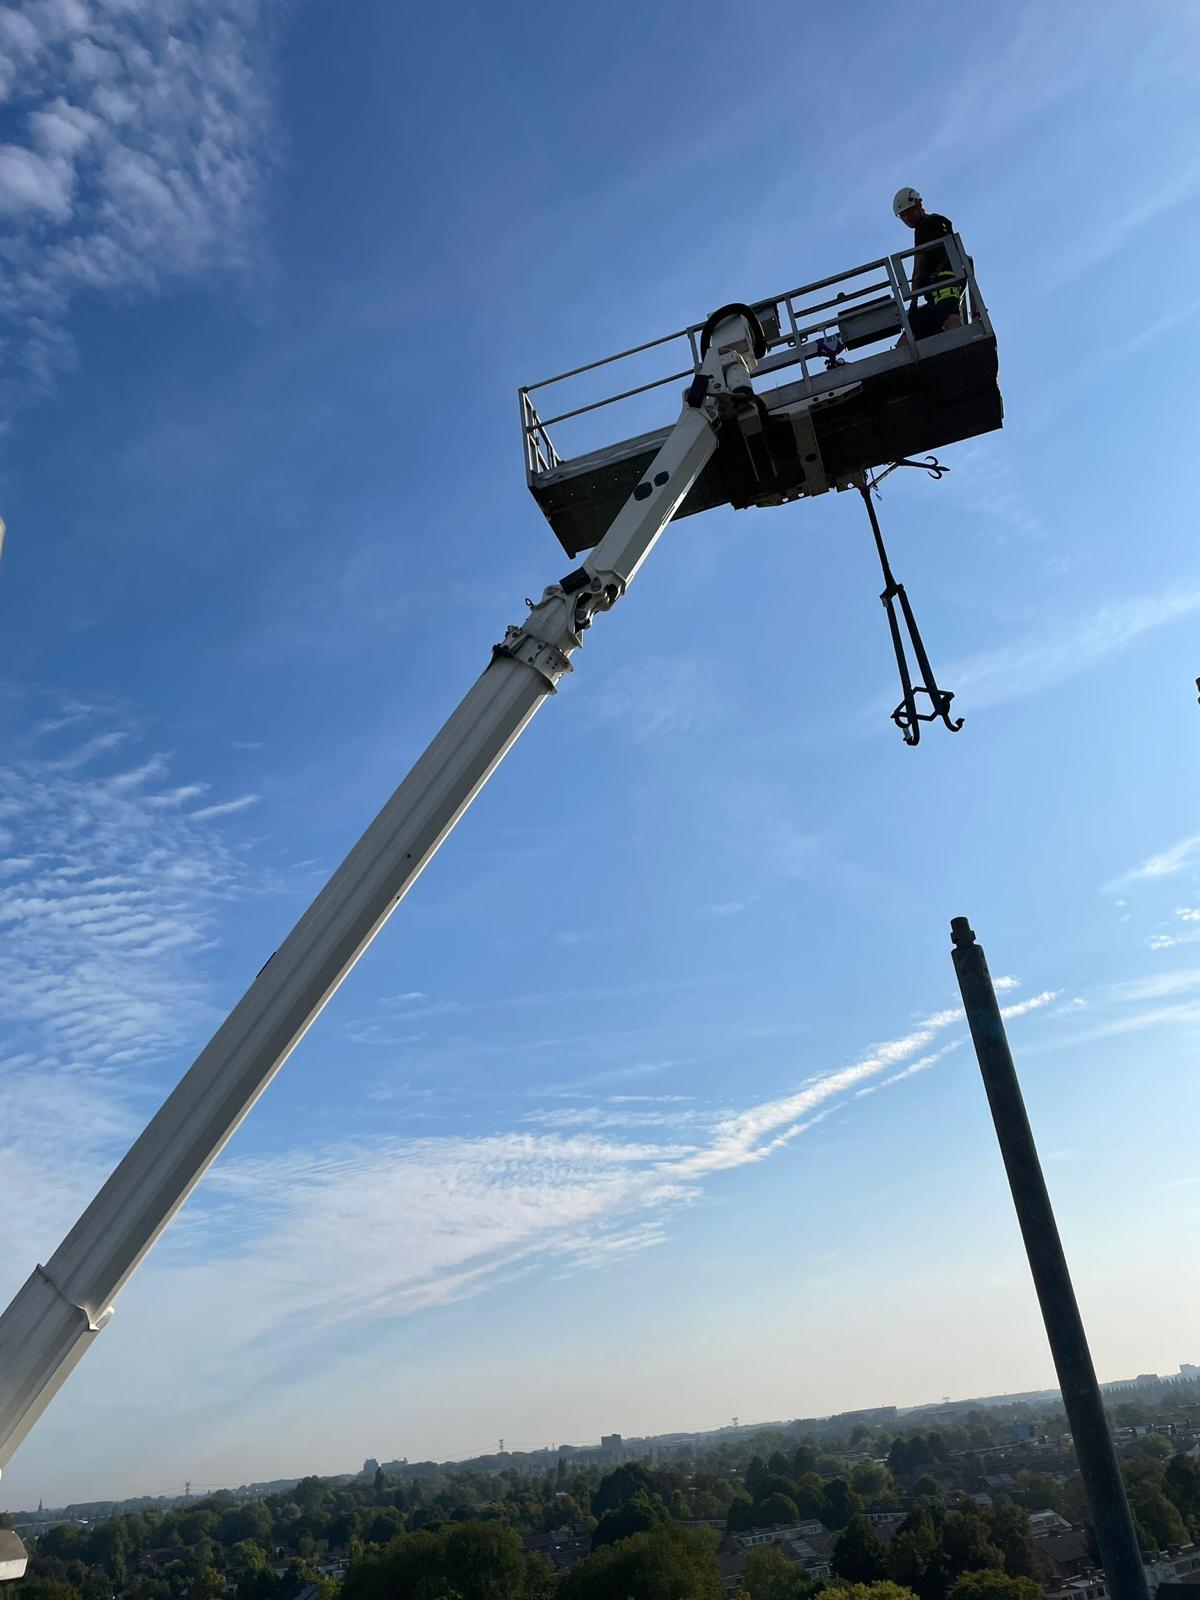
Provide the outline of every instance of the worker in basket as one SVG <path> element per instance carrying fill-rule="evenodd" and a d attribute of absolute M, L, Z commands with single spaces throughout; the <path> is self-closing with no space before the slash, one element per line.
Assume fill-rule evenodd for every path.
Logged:
<path fill-rule="evenodd" d="M 938 247 L 916 254 L 910 283 L 914 293 L 909 309 L 909 319 L 914 339 L 921 339 L 962 326 L 962 284 L 954 282 L 955 275 L 945 248 Z M 945 216 L 925 211 L 921 195 L 915 188 L 905 187 L 897 191 L 893 200 L 893 210 L 896 217 L 914 231 L 916 246 L 928 245 L 954 232 L 953 225 Z M 918 306 L 917 299 L 921 292 L 925 292 L 925 303 Z"/>

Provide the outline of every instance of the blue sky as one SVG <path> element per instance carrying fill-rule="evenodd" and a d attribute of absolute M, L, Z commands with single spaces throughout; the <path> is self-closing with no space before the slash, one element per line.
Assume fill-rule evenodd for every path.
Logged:
<path fill-rule="evenodd" d="M 0 999 L 2 1293 L 44 1257 L 487 660 L 489 646 L 565 563 L 522 480 L 517 385 L 903 245 L 889 197 L 912 182 L 963 231 L 999 331 L 1005 431 L 945 452 L 950 478 L 889 480 L 881 508 L 895 563 L 967 727 L 906 750 L 888 721 L 894 677 L 862 506 L 848 498 L 690 519 L 668 533 L 621 606 L 595 626 L 560 697 L 545 709 L 121 1298 L 114 1321 L 4 1475 L 5 1505 L 356 1468 L 366 1455 L 418 1457 L 794 1415 L 1049 1384 L 1053 1375 L 952 980 L 947 920 L 968 913 L 1005 984 L 1013 1040 L 1102 1377 L 1196 1361 L 1195 1038 L 1200 1009 L 1200 830 L 1195 811 L 1200 570 L 1192 511 L 1199 328 L 1194 6 L 1001 5 L 922 37 L 893 7 L 762 4 L 731 28 L 716 6 L 275 6 L 264 0 L 25 0 L 0 18 L 2 515 Z"/>

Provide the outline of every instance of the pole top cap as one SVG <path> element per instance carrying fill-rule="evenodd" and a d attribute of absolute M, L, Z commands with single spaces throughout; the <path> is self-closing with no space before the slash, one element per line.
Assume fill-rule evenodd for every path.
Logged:
<path fill-rule="evenodd" d="M 975 933 L 969 924 L 968 918 L 960 916 L 952 918 L 950 925 L 952 942 L 958 949 L 974 945 L 976 941 Z"/>

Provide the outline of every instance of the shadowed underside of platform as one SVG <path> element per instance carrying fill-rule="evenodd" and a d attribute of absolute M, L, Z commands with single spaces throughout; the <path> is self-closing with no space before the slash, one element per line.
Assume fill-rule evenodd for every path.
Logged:
<path fill-rule="evenodd" d="M 893 351 L 825 373 L 814 383 L 794 383 L 764 392 L 764 447 L 753 451 L 736 425 L 723 428 L 721 446 L 677 512 L 678 518 L 726 504 L 739 508 L 795 498 L 845 484 L 856 475 L 903 457 L 923 454 L 1000 427 L 1003 419 L 995 338 L 981 327 L 966 327 L 922 342 L 920 360 L 895 360 Z M 608 528 L 670 431 L 666 428 L 586 456 L 562 462 L 530 486 L 566 553 L 573 557 L 592 547 Z M 791 419 L 793 413 L 805 419 L 798 428 Z"/>

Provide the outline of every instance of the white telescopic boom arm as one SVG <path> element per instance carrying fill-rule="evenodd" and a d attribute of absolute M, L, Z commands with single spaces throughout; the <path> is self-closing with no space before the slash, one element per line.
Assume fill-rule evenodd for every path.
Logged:
<path fill-rule="evenodd" d="M 116 1295 L 555 685 L 596 612 L 606 610 L 620 597 L 717 447 L 717 428 L 754 366 L 752 329 L 742 315 L 721 320 L 673 431 L 607 532 L 580 569 L 545 590 L 522 628 L 510 627 L 492 661 L 153 1118 L 45 1266 L 38 1265 L 0 1318 L 0 1468 L 12 1454 L 90 1343 L 110 1319 Z"/>

